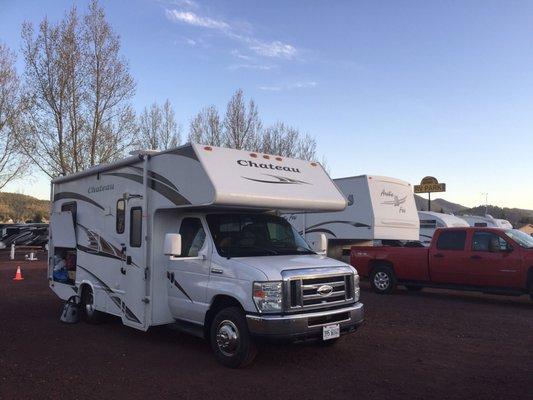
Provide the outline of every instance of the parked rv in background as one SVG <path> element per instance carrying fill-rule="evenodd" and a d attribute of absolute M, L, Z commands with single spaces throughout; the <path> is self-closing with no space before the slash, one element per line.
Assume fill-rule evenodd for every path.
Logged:
<path fill-rule="evenodd" d="M 42 223 L 27 223 L 25 224 L 0 224 L 0 249 L 8 248 L 13 244 L 20 246 L 26 246 L 45 247 L 48 241 L 48 224 Z"/>
<path fill-rule="evenodd" d="M 375 241 L 419 241 L 419 221 L 412 186 L 407 182 L 397 179 L 388 177 L 365 175 L 351 177 L 334 179 L 335 183 L 347 199 L 348 204 L 345 210 L 339 212 L 317 213 L 313 214 L 299 213 L 284 214 L 284 216 L 306 239 L 310 243 L 316 243 L 321 234 L 325 234 L 328 240 L 328 256 L 341 260 L 349 261 L 350 247 L 356 245 L 373 245 Z"/>
<path fill-rule="evenodd" d="M 461 215 L 460 217 L 466 221 L 470 226 L 477 227 L 490 227 L 506 229 L 513 229 L 512 224 L 508 220 L 495 218 L 488 214 L 484 216 L 470 215 Z"/>
<path fill-rule="evenodd" d="M 471 226 L 463 219 L 454 215 L 428 211 L 418 211 L 418 214 L 420 222 L 420 242 L 427 246 L 431 243 L 432 238 L 437 228 L 466 227 Z"/>

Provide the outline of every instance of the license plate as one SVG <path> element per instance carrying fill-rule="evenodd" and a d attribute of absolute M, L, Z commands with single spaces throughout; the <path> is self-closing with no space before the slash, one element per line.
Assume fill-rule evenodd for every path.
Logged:
<path fill-rule="evenodd" d="M 337 338 L 340 336 L 340 328 L 339 324 L 336 324 L 332 325 L 328 325 L 323 327 L 323 340 L 328 340 L 332 339 Z"/>

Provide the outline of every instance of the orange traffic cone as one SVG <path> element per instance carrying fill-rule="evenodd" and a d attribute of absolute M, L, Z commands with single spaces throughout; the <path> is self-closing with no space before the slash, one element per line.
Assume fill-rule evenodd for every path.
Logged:
<path fill-rule="evenodd" d="M 19 267 L 18 265 L 15 277 L 12 279 L 15 281 L 19 281 L 25 279 L 22 276 L 20 265 Z"/>

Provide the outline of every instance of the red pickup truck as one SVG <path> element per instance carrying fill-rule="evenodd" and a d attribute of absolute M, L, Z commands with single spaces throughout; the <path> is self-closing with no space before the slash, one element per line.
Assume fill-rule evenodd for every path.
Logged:
<path fill-rule="evenodd" d="M 424 287 L 434 287 L 481 291 L 488 293 L 519 295 L 529 293 L 533 301 L 533 237 L 518 230 L 474 227 L 437 229 L 433 237 L 429 248 L 423 247 L 351 247 L 350 264 L 355 267 L 361 276 L 369 278 L 372 288 L 378 293 L 386 294 L 392 292 L 398 284 L 403 285 L 410 290 L 419 290 Z"/>

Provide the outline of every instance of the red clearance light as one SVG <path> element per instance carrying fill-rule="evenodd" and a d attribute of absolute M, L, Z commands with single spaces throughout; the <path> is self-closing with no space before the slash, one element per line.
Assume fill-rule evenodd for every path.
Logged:
<path fill-rule="evenodd" d="M 283 159 L 280 157 L 276 157 L 277 162 L 278 161 L 282 161 Z"/>
<path fill-rule="evenodd" d="M 268 155 L 263 155 L 263 158 L 268 159 L 270 159 L 270 156 Z"/>
<path fill-rule="evenodd" d="M 312 161 L 311 166 L 317 166 L 317 163 L 313 162 Z"/>
<path fill-rule="evenodd" d="M 212 151 L 213 150 L 212 147 L 208 146 L 206 146 L 205 145 L 204 150 L 208 151 Z"/>
<path fill-rule="evenodd" d="M 250 153 L 250 157 L 255 158 L 257 158 L 257 154 L 253 153 Z"/>

